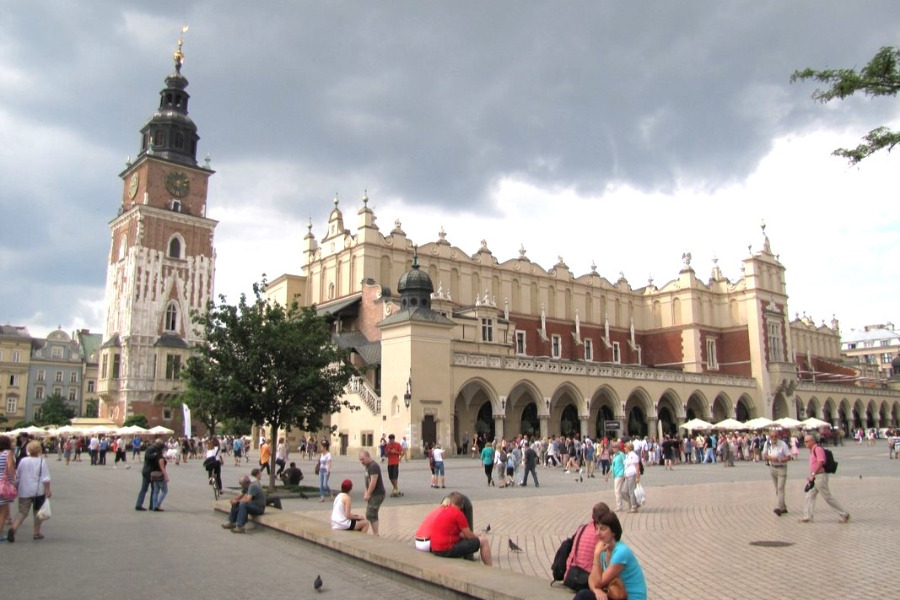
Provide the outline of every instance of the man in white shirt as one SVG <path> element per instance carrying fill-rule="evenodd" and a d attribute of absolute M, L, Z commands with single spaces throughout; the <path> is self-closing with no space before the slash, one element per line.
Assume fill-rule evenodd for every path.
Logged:
<path fill-rule="evenodd" d="M 90 439 L 88 447 L 92 466 L 98 464 L 100 442 L 98 437 L 95 433 Z"/>
<path fill-rule="evenodd" d="M 764 445 L 763 452 L 764 459 L 768 462 L 771 477 L 775 486 L 777 501 L 777 506 L 772 510 L 776 515 L 780 516 L 787 513 L 785 502 L 785 487 L 787 476 L 787 462 L 791 460 L 791 451 L 787 444 L 779 438 L 777 430 L 771 430 L 768 435 L 768 438 Z"/>

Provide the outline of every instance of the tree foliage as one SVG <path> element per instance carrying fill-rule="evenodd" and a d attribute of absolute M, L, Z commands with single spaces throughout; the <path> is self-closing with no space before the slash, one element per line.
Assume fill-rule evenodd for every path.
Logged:
<path fill-rule="evenodd" d="M 39 423 L 42 425 L 52 425 L 63 426 L 69 424 L 71 419 L 75 416 L 76 411 L 67 405 L 64 398 L 59 393 L 54 393 L 45 399 L 41 406 Z"/>
<path fill-rule="evenodd" d="M 869 63 L 858 71 L 853 69 L 834 69 L 816 70 L 809 68 L 795 71 L 791 77 L 791 82 L 811 80 L 827 84 L 828 88 L 815 90 L 812 98 L 824 103 L 836 99 L 842 99 L 860 92 L 869 97 L 896 96 L 900 90 L 900 49 L 893 47 L 882 47 Z M 900 133 L 881 126 L 872 130 L 862 138 L 864 142 L 851 149 L 842 148 L 835 150 L 832 154 L 848 159 L 851 165 L 855 165 L 872 154 L 883 149 L 890 150 L 900 142 Z"/>
<path fill-rule="evenodd" d="M 316 430 L 322 427 L 324 418 L 350 404 L 339 399 L 354 370 L 343 353 L 332 342 L 329 322 L 310 307 L 301 307 L 294 301 L 287 307 L 265 301 L 264 295 L 266 282 L 253 284 L 254 300 L 249 304 L 244 294 L 237 305 L 229 305 L 221 295 L 219 306 L 210 305 L 206 313 L 194 316 L 194 322 L 202 328 L 203 343 L 198 348 L 198 353 L 188 360 L 184 374 L 188 390 L 186 401 L 192 410 L 215 410 L 216 419 L 245 420 L 270 427 L 269 438 L 275 441 L 280 428 L 292 426 L 307 430 Z M 270 486 L 274 486 L 274 451 L 271 460 Z"/>
<path fill-rule="evenodd" d="M 127 427 L 130 426 L 135 425 L 139 427 L 146 428 L 145 429 L 149 427 L 149 423 L 147 417 L 144 415 L 133 415 L 126 418 L 123 423 L 123 426 Z"/>

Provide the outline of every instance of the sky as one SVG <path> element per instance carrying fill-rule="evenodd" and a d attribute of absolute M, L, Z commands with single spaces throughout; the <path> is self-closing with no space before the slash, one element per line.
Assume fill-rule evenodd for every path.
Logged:
<path fill-rule="evenodd" d="M 138 155 L 141 127 L 156 108 L 182 26 L 191 115 L 201 135 L 197 159 L 209 154 L 213 170 L 207 216 L 216 220 L 216 291 L 233 303 L 263 275 L 302 274 L 302 242 L 309 221 L 320 240 L 336 193 L 351 231 L 365 192 L 385 235 L 398 219 L 413 243 L 435 242 L 442 227 L 450 243 L 473 255 L 483 239 L 500 262 L 519 256 L 519 249 L 547 270 L 562 257 L 576 277 L 596 270 L 613 282 L 623 273 L 634 289 L 676 279 L 686 251 L 700 280 L 707 280 L 715 261 L 732 282 L 740 278 L 741 261 L 762 246 L 761 223 L 785 268 L 791 316 L 808 314 L 817 324 L 837 317 L 844 335 L 872 323 L 900 322 L 900 213 L 895 208 L 899 154 L 882 153 L 853 166 L 830 153 L 838 147 L 855 147 L 866 132 L 880 125 L 900 128 L 900 99 L 859 97 L 823 104 L 810 99 L 816 84 L 789 82 L 795 68 L 860 68 L 883 46 L 900 46 L 900 2 L 885 1 L 694 1 L 301 2 L 153 1 L 3 1 L 0 23 L 0 323 L 26 326 L 34 336 L 57 329 L 102 332 L 110 221 L 118 212 L 126 157 Z"/>

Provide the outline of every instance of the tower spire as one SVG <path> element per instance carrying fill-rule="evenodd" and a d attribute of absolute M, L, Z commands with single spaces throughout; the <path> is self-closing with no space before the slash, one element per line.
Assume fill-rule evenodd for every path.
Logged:
<path fill-rule="evenodd" d="M 179 36 L 177 44 L 177 48 L 173 55 L 175 63 L 175 69 L 177 74 L 180 74 L 182 66 L 184 62 L 183 43 L 183 39 L 184 33 L 188 31 L 189 27 L 186 25 L 184 25 L 181 30 L 181 34 Z"/>

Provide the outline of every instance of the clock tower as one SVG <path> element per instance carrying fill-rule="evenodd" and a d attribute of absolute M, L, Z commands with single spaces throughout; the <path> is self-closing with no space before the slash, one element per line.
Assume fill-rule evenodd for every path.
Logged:
<path fill-rule="evenodd" d="M 198 339 L 191 321 L 191 311 L 203 311 L 213 295 L 215 268 L 214 232 L 217 222 L 206 218 L 208 179 L 213 174 L 207 158 L 204 165 L 197 164 L 198 129 L 188 114 L 187 80 L 181 73 L 184 60 L 182 37 L 174 54 L 175 71 L 165 79 L 158 108 L 142 128 L 139 154 L 120 174 L 124 184 L 117 216 L 110 222 L 111 244 L 107 268 L 105 301 L 106 313 L 98 387 L 101 415 L 121 424 L 128 415 L 144 414 L 151 425 L 162 424 L 181 434 L 182 419 L 177 400 L 184 387 L 178 376 Z"/>

